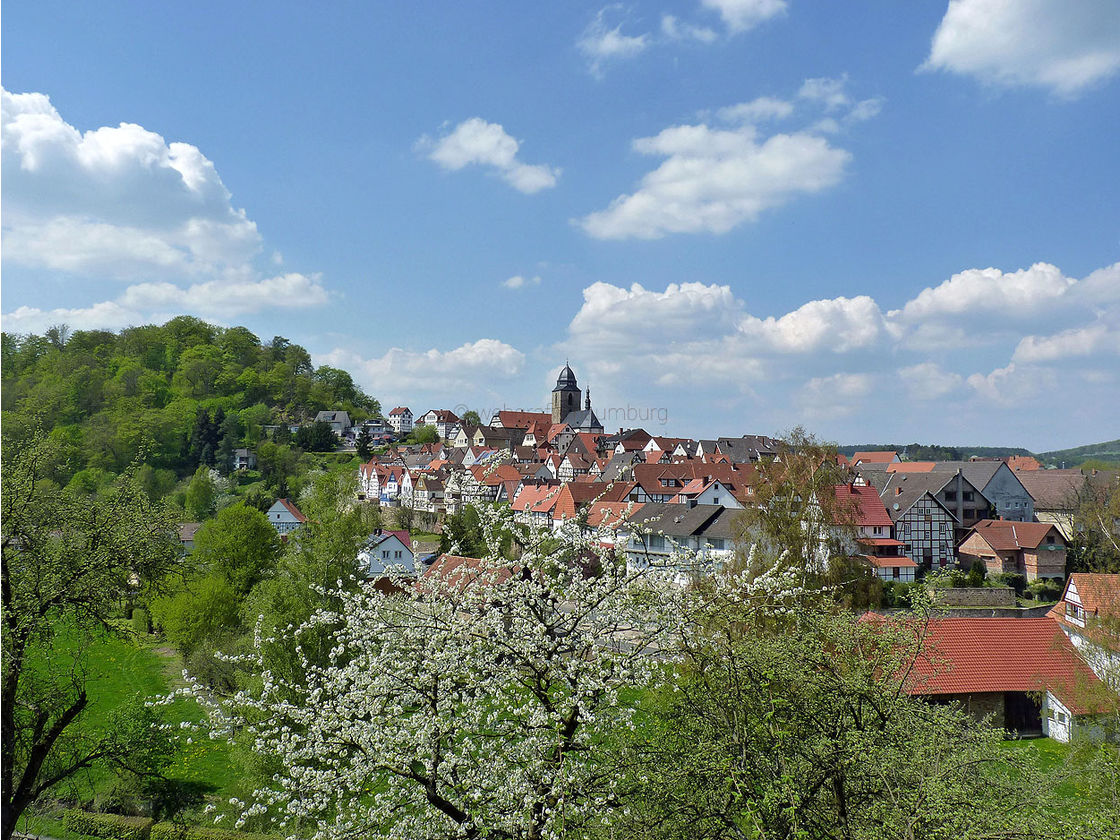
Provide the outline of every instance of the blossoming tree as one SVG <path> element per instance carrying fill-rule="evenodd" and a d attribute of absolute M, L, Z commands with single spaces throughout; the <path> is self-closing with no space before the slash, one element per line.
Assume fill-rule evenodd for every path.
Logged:
<path fill-rule="evenodd" d="M 417 584 L 392 597 L 368 588 L 343 594 L 341 611 L 319 613 L 296 631 L 297 637 L 324 624 L 335 627 L 335 644 L 325 665 L 306 661 L 305 676 L 296 682 L 263 670 L 259 691 L 245 691 L 211 710 L 229 730 L 248 732 L 257 751 L 278 756 L 283 768 L 242 812 L 242 820 L 272 816 L 281 830 L 306 836 L 417 838 L 436 837 L 539 838 L 567 836 L 602 820 L 616 798 L 619 775 L 610 763 L 612 743 L 633 718 L 627 690 L 647 683 L 650 670 L 662 667 L 658 652 L 671 626 L 670 591 L 646 583 L 600 546 L 594 534 L 574 534 L 568 547 L 597 560 L 598 575 L 539 551 L 531 538 L 516 565 L 495 554 L 482 560 L 445 555 Z M 484 512 L 489 535 L 513 526 L 505 513 Z"/>

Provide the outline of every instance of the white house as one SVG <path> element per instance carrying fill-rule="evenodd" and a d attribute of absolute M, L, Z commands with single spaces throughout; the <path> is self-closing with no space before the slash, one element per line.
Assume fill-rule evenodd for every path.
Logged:
<path fill-rule="evenodd" d="M 409 407 L 397 406 L 389 414 L 388 420 L 391 427 L 396 434 L 403 436 L 408 434 L 412 431 L 413 425 L 413 415 Z"/>
<path fill-rule="evenodd" d="M 308 520 L 295 504 L 287 499 L 278 499 L 270 508 L 267 513 L 268 520 L 282 537 L 300 527 Z"/>
<path fill-rule="evenodd" d="M 405 530 L 399 531 L 380 530 L 372 534 L 358 554 L 359 570 L 368 579 L 375 579 L 392 574 L 407 576 L 415 576 L 416 572 L 414 555 L 409 532 Z"/>

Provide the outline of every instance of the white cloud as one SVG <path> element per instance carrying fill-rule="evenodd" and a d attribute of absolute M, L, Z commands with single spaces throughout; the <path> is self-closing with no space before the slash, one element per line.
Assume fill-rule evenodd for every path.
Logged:
<path fill-rule="evenodd" d="M 998 368 L 987 374 L 976 373 L 967 378 L 967 383 L 984 399 L 1003 406 L 1025 408 L 1031 406 L 1037 400 L 1053 394 L 1058 385 L 1058 378 L 1054 370 L 1045 367 L 1023 366 L 1012 362 L 1002 368 Z"/>
<path fill-rule="evenodd" d="M 725 233 L 738 225 L 755 220 L 764 211 L 786 203 L 798 195 L 817 193 L 840 182 L 852 155 L 821 135 L 869 118 L 883 102 L 879 99 L 852 102 L 845 90 L 846 79 L 807 79 L 794 102 L 772 97 L 762 97 L 716 110 L 715 119 L 732 127 L 715 128 L 706 123 L 670 126 L 654 136 L 634 139 L 631 147 L 639 154 L 666 158 L 658 167 L 642 177 L 633 193 L 619 195 L 605 208 L 575 220 L 586 233 L 598 239 L 656 239 L 672 233 Z M 818 119 L 807 128 L 763 137 L 756 123 L 790 117 L 799 107 Z M 834 113 L 836 117 L 819 118 L 824 113 Z"/>
<path fill-rule="evenodd" d="M 771 18 L 784 13 L 788 5 L 786 0 L 702 0 L 702 5 L 717 12 L 730 32 L 735 33 L 746 31 Z"/>
<path fill-rule="evenodd" d="M 1051 362 L 1073 358 L 1107 355 L 1120 355 L 1120 330 L 1109 326 L 1102 322 L 1085 327 L 1068 329 L 1049 336 L 1026 336 L 1019 342 L 1012 359 L 1018 362 Z"/>
<path fill-rule="evenodd" d="M 528 165 L 516 159 L 521 143 L 506 132 L 502 125 L 474 117 L 459 123 L 453 130 L 434 141 L 425 136 L 420 139 L 417 147 L 430 150 L 427 156 L 446 170 L 456 171 L 473 164 L 489 167 L 514 188 L 529 195 L 554 186 L 561 170 L 547 165 Z"/>
<path fill-rule="evenodd" d="M 506 288 L 514 290 L 520 289 L 530 285 L 535 286 L 540 285 L 541 281 L 540 276 L 527 277 L 520 275 L 516 275 L 502 281 L 502 285 Z"/>
<path fill-rule="evenodd" d="M 1029 268 L 1007 273 L 995 268 L 971 269 L 956 274 L 936 287 L 924 289 L 900 310 L 891 311 L 890 315 L 912 323 L 938 316 L 957 316 L 967 313 L 1000 313 L 1003 317 L 1012 318 L 1044 311 L 1076 285 L 1077 281 L 1064 275 L 1056 266 L 1046 263 L 1036 263 Z"/>
<path fill-rule="evenodd" d="M 791 116 L 794 110 L 793 104 L 787 101 L 771 97 L 760 97 L 750 101 L 720 108 L 716 113 L 717 117 L 724 122 L 752 124 L 770 119 L 783 119 Z"/>
<path fill-rule="evenodd" d="M 600 239 L 659 238 L 671 233 L 724 233 L 742 223 L 756 219 L 762 211 L 785 203 L 798 194 L 818 192 L 838 183 L 851 156 L 847 151 L 832 146 L 823 138 L 809 133 L 777 134 L 759 142 L 751 126 L 736 130 L 718 130 L 702 124 L 673 126 L 654 136 L 633 141 L 635 152 L 667 158 L 658 168 L 643 176 L 636 191 L 616 197 L 606 209 L 589 214 L 578 222 L 586 233 Z"/>
<path fill-rule="evenodd" d="M 967 270 L 924 292 L 889 314 L 869 295 L 808 301 L 784 313 L 754 314 L 730 286 L 692 282 L 651 289 L 635 284 L 625 288 L 598 281 L 584 289 L 584 303 L 569 324 L 568 338 L 561 348 L 607 394 L 634 392 L 637 383 L 652 383 L 658 404 L 709 405 L 726 401 L 764 431 L 778 431 L 809 419 L 824 434 L 843 427 L 848 441 L 866 437 L 860 418 L 870 427 L 975 441 L 1020 439 L 1018 434 L 1038 434 L 1039 418 L 1051 418 L 1053 428 L 1073 429 L 1073 411 L 1079 428 L 1101 428 L 1102 418 L 1118 413 L 1116 359 L 1120 351 L 1120 269 L 1111 265 L 1077 281 L 1044 264 L 1019 271 Z M 957 331 L 936 344 L 914 340 L 925 329 L 947 326 Z M 1080 397 L 1075 408 L 1053 398 L 1060 387 L 1077 387 Z M 1026 299 L 1032 315 L 1018 313 L 1010 302 Z M 1039 322 L 1053 325 L 1050 334 L 1030 334 Z"/>
<path fill-rule="evenodd" d="M 661 34 L 670 41 L 691 40 L 706 44 L 712 43 L 718 39 L 718 34 L 710 28 L 696 25 L 681 21 L 673 15 L 664 14 L 661 19 Z"/>
<path fill-rule="evenodd" d="M 876 302 L 867 295 L 853 298 L 840 297 L 832 299 L 811 301 L 777 319 L 770 317 L 762 320 L 748 316 L 739 327 L 745 335 L 761 338 L 766 348 L 781 352 L 801 353 L 820 350 L 841 352 L 870 347 L 880 342 L 887 332 L 887 326 Z"/>
<path fill-rule="evenodd" d="M 53 324 L 64 323 L 75 329 L 119 329 L 128 326 L 165 321 L 177 314 L 192 314 L 218 321 L 269 308 L 298 309 L 326 304 L 329 297 L 318 276 L 290 273 L 260 280 L 206 281 L 183 288 L 168 282 L 143 283 L 130 286 L 115 300 L 95 303 L 87 307 L 44 309 L 23 306 L 3 315 L 4 331 L 19 333 L 41 332 Z"/>
<path fill-rule="evenodd" d="M 988 84 L 1007 86 L 1034 86 L 1046 88 L 1061 96 L 1071 97 L 1120 71 L 1120 6 L 1113 0 L 952 0 L 933 37 L 930 54 L 922 69 L 940 69 L 973 76 Z"/>
<path fill-rule="evenodd" d="M 492 338 L 484 338 L 447 351 L 432 348 L 426 351 L 413 351 L 394 347 L 380 357 L 366 359 L 351 350 L 339 348 L 316 357 L 316 364 L 326 364 L 352 371 L 367 392 L 396 398 L 423 393 L 437 394 L 445 401 L 459 399 L 462 393 L 476 394 L 486 390 L 485 386 L 497 380 L 512 380 L 522 372 L 525 354 L 510 345 Z"/>
<path fill-rule="evenodd" d="M 103 278 L 132 279 L 140 276 L 170 279 L 244 270 L 262 246 L 256 225 L 231 204 L 231 197 L 212 163 L 192 144 L 165 141 L 160 135 L 129 123 L 82 132 L 66 122 L 42 93 L 15 94 L 0 88 L 4 216 L 3 255 L 5 262 Z"/>
<path fill-rule="evenodd" d="M 616 5 L 606 7 L 600 10 L 586 28 L 577 42 L 577 47 L 588 61 L 589 70 L 596 76 L 601 76 L 604 64 L 610 61 L 632 58 L 645 51 L 652 44 L 648 34 L 628 35 L 621 33 L 622 23 L 612 27 L 607 23 L 607 12 L 617 12 L 621 7 Z"/>
<path fill-rule="evenodd" d="M 907 392 L 909 399 L 921 402 L 937 400 L 953 392 L 963 384 L 964 380 L 960 374 L 944 370 L 937 362 L 923 362 L 898 370 L 898 379 Z"/>

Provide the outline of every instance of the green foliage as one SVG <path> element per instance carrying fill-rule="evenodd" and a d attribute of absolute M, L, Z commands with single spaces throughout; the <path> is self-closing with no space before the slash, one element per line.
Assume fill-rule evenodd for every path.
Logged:
<path fill-rule="evenodd" d="M 199 465 L 187 488 L 185 500 L 187 512 L 196 520 L 203 520 L 213 512 L 215 501 L 216 489 L 209 473 L 209 469 L 204 465 Z"/>
<path fill-rule="evenodd" d="M 374 506 L 354 504 L 357 476 L 350 470 L 340 474 L 326 473 L 317 477 L 307 492 L 298 501 L 308 521 L 290 535 L 278 560 L 275 574 L 256 585 L 246 599 L 243 611 L 248 623 L 263 615 L 262 631 L 267 635 L 277 634 L 282 641 L 266 647 L 267 666 L 291 678 L 302 672 L 301 658 L 290 635 L 283 628 L 300 625 L 319 609 L 338 609 L 341 603 L 332 590 L 357 588 L 357 553 L 378 523 Z M 311 662 L 323 662 L 332 645 L 330 628 L 324 625 L 319 634 L 308 634 L 302 639 L 303 653 Z"/>
<path fill-rule="evenodd" d="M 131 620 L 131 626 L 134 633 L 139 636 L 145 635 L 149 633 L 151 629 L 150 617 L 148 611 L 142 608 L 135 608 L 132 613 Z"/>
<path fill-rule="evenodd" d="M 26 442 L 38 427 L 53 441 L 58 461 L 53 479 L 64 487 L 75 473 L 92 468 L 119 475 L 138 455 L 153 470 L 171 472 L 174 482 L 163 472 L 144 483 L 153 499 L 171 494 L 177 480 L 191 475 L 201 463 L 228 471 L 228 454 L 244 442 L 253 447 L 263 439 L 262 426 L 270 423 L 307 421 L 321 408 L 332 407 L 350 411 L 355 418 L 379 414 L 378 402 L 362 392 L 346 372 L 328 367 L 313 371 L 307 350 L 278 336 L 265 346 L 245 327 L 220 328 L 189 317 L 179 317 L 162 326 L 148 325 L 120 331 L 69 331 L 62 325 L 43 335 L 3 335 L 2 398 L 4 432 L 12 439 Z M 78 484 L 91 493 L 87 475 Z"/>
<path fill-rule="evenodd" d="M 61 658 L 54 654 L 63 637 L 77 639 L 70 648 L 84 653 L 95 638 L 105 633 L 123 600 L 142 597 L 173 568 L 179 557 L 174 524 L 165 511 L 152 505 L 131 471 L 94 498 L 60 491 L 42 478 L 52 468 L 49 442 L 40 434 L 21 446 L 4 439 L 0 526 L 3 531 L 3 677 L 0 701 L 4 836 L 8 836 L 20 814 L 57 785 L 95 766 L 145 764 L 150 744 L 133 740 L 126 726 L 96 737 L 86 732 L 83 725 L 89 706 L 97 700 L 99 685 L 89 679 L 81 657 Z"/>
<path fill-rule="evenodd" d="M 153 820 L 149 818 L 123 816 L 115 814 L 91 813 L 78 810 L 65 811 L 63 822 L 68 830 L 88 836 L 104 838 L 108 840 L 147 840 Z"/>
<path fill-rule="evenodd" d="M 240 600 L 236 590 L 225 576 L 218 571 L 190 582 L 176 594 L 158 598 L 152 602 L 152 614 L 165 635 L 185 656 L 190 656 L 199 646 L 222 639 L 240 626 L 239 613 Z"/>
<path fill-rule="evenodd" d="M 461 420 L 463 425 L 476 426 L 482 425 L 482 421 L 477 411 L 473 410 L 468 410 L 462 415 Z"/>
<path fill-rule="evenodd" d="M 262 512 L 244 504 L 235 504 L 220 510 L 215 518 L 206 522 L 195 535 L 192 561 L 223 576 L 238 597 L 244 596 L 266 573 L 272 571 L 280 546 L 279 536 Z"/>
<path fill-rule="evenodd" d="M 305 451 L 318 452 L 331 452 L 335 450 L 339 442 L 329 423 L 322 421 L 317 421 L 309 426 L 301 426 L 295 437 L 295 445 Z"/>
<path fill-rule="evenodd" d="M 411 444 L 422 444 L 435 443 L 440 440 L 438 431 L 434 425 L 423 424 L 415 426 L 411 432 L 407 437 L 405 442 Z"/>
<path fill-rule="evenodd" d="M 237 831 L 212 827 L 191 826 L 183 824 L 162 822 L 152 825 L 149 840 L 275 840 L 274 836 L 258 833 Z"/>
<path fill-rule="evenodd" d="M 368 461 L 372 455 L 372 438 L 367 428 L 363 426 L 356 439 L 356 450 L 359 458 L 364 462 Z"/>
<path fill-rule="evenodd" d="M 977 723 L 956 706 L 927 704 L 900 691 L 901 676 L 914 656 L 923 619 L 916 615 L 897 629 L 858 620 L 852 615 L 801 607 L 777 623 L 753 603 L 735 596 L 710 602 L 700 616 L 704 629 L 685 640 L 679 676 L 650 698 L 648 722 L 620 758 L 621 788 L 638 792 L 622 836 L 713 840 L 736 837 L 822 838 L 1008 838 L 1034 835 L 1037 807 L 1048 794 L 1032 767 L 1001 750 L 1002 733 Z"/>

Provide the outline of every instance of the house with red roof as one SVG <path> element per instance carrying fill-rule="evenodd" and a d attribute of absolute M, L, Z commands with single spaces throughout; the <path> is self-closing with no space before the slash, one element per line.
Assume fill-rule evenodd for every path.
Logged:
<path fill-rule="evenodd" d="M 905 544 L 894 536 L 893 522 L 875 487 L 866 484 L 848 483 L 833 487 L 835 502 L 833 510 L 835 525 L 855 529 L 855 545 L 852 553 L 862 556 L 874 569 L 877 576 L 884 581 L 914 582 L 918 565 L 905 552 Z"/>
<path fill-rule="evenodd" d="M 1057 527 L 1049 523 L 1027 522 L 985 519 L 975 523 L 959 546 L 958 553 L 962 566 L 969 567 L 976 563 L 983 563 L 989 573 L 1016 573 L 1025 575 L 1028 581 L 1044 578 L 1065 578 L 1067 542 Z"/>
<path fill-rule="evenodd" d="M 399 406 L 392 409 L 389 414 L 388 419 L 390 426 L 397 435 L 402 436 L 409 434 L 412 430 L 413 426 L 413 415 L 409 407 Z"/>
<path fill-rule="evenodd" d="M 1106 688 L 1086 664 L 1056 622 L 1049 618 L 953 618 L 929 619 L 922 646 L 903 687 L 911 696 L 920 696 L 937 703 L 958 703 L 972 714 L 1018 735 L 1046 734 L 1058 741 L 1102 737 L 1102 715 L 1115 710 L 1115 697 L 1110 700 Z"/>
<path fill-rule="evenodd" d="M 285 498 L 277 500 L 269 509 L 266 514 L 270 523 L 282 537 L 299 528 L 308 520 L 293 502 Z"/>
<path fill-rule="evenodd" d="M 1065 633 L 1100 679 L 1120 692 L 1120 574 L 1072 573 L 1066 583 L 1061 599 L 1048 614 Z"/>
<path fill-rule="evenodd" d="M 854 453 L 850 460 L 852 466 L 858 467 L 862 464 L 887 464 L 898 463 L 900 459 L 896 451 L 860 451 Z"/>
<path fill-rule="evenodd" d="M 552 421 L 552 413 L 506 410 L 500 410 L 493 413 L 489 426 L 503 428 L 512 428 L 526 430 L 541 425 L 550 425 Z"/>

